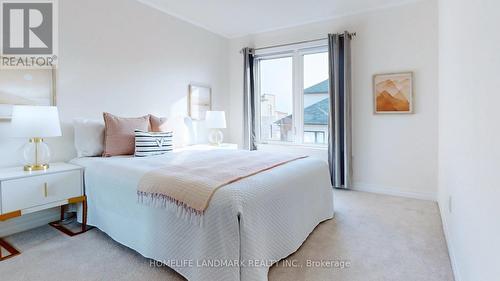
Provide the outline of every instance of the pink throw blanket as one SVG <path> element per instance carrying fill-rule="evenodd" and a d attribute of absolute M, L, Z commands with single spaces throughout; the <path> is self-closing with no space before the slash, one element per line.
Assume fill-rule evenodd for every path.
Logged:
<path fill-rule="evenodd" d="M 295 156 L 255 151 L 233 150 L 212 150 L 210 151 L 198 151 L 194 154 L 185 152 L 175 153 L 169 156 L 165 166 L 147 173 L 141 179 L 138 186 L 138 194 L 140 202 L 161 207 L 168 207 L 175 203 L 178 213 L 180 208 L 185 209 L 180 212 L 191 217 L 202 215 L 209 205 L 211 199 L 219 188 L 239 180 L 307 156 Z"/>

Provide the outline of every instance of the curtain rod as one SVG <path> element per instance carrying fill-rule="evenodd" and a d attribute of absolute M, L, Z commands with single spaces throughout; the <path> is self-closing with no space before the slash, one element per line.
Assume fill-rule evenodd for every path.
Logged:
<path fill-rule="evenodd" d="M 284 44 L 269 46 L 257 48 L 252 49 L 255 50 L 259 50 L 271 48 L 283 47 L 293 45 L 307 43 L 325 40 L 329 39 L 327 38 L 317 38 L 319 39 L 315 39 L 297 42 Z M 348 33 L 348 34 L 352 40 L 355 36 L 356 38 L 356 32 L 352 33 Z M 337 33 L 338 35 L 342 36 L 345 34 L 343 33 Z M 242 51 L 239 52 L 242 53 Z"/>

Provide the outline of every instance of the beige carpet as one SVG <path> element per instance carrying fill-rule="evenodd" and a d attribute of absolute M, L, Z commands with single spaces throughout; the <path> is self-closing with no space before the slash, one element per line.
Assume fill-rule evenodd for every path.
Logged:
<path fill-rule="evenodd" d="M 361 281 L 422 281 L 444 281 L 453 280 L 449 258 L 444 238 L 437 205 L 431 202 L 348 191 L 335 191 L 336 218 L 319 225 L 299 250 L 287 259 L 289 264 L 281 263 L 270 270 L 269 281 L 328 281 L 332 280 Z M 72 238 L 66 236 L 47 226 L 11 236 L 7 239 L 22 251 L 22 255 L 0 263 L 0 279 L 12 281 L 17 280 L 39 280 L 43 281 L 76 280 L 185 280 L 167 267 L 151 267 L 149 261 L 133 251 L 115 242 L 103 233 L 95 229 L 85 234 Z M 315 264 L 311 267 L 307 266 L 308 260 L 316 262 L 323 261 L 341 261 L 346 262 L 343 268 L 338 264 Z"/>

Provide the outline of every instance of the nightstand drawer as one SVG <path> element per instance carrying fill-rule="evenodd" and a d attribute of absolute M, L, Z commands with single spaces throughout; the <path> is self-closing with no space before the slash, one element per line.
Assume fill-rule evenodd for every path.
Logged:
<path fill-rule="evenodd" d="M 21 210 L 80 196 L 82 195 L 81 174 L 80 170 L 74 170 L 60 173 L 50 174 L 3 181 L 1 185 L 2 213 L 6 213 L 18 210 Z"/>

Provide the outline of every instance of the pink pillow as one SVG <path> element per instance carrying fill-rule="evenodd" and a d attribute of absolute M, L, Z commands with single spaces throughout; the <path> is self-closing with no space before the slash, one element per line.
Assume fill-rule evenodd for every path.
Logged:
<path fill-rule="evenodd" d="M 106 157 L 122 155 L 133 155 L 135 150 L 135 130 L 149 131 L 150 125 L 150 116 L 148 115 L 136 118 L 124 118 L 115 116 L 109 113 L 103 113 L 105 126 L 104 147 L 103 157 Z"/>
<path fill-rule="evenodd" d="M 151 129 L 152 132 L 165 132 L 169 131 L 167 125 L 167 118 L 161 117 L 157 117 L 153 115 L 150 115 L 150 119 Z"/>

